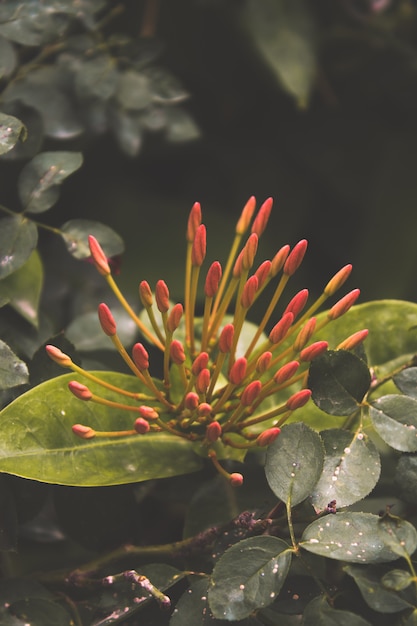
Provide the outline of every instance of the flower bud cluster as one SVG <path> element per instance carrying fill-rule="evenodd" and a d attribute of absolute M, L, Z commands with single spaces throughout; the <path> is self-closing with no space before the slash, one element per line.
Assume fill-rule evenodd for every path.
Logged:
<path fill-rule="evenodd" d="M 92 393 L 87 385 L 75 380 L 69 383 L 69 389 L 80 400 L 102 404 L 132 413 L 131 430 L 108 432 L 94 430 L 87 425 L 75 424 L 73 433 L 82 438 L 143 435 L 163 431 L 186 439 L 203 449 L 216 467 L 234 485 L 242 484 L 241 474 L 228 474 L 217 458 L 227 458 L 227 446 L 243 449 L 269 446 L 279 435 L 281 427 L 294 411 L 303 407 L 309 400 L 311 392 L 305 388 L 306 376 L 310 362 L 328 349 L 327 342 L 315 338 L 324 325 L 346 313 L 357 300 L 360 290 L 354 289 L 331 306 L 326 316 L 318 322 L 314 315 L 327 299 L 335 294 L 349 278 L 352 268 L 347 264 L 328 281 L 320 297 L 306 309 L 309 296 L 308 289 L 302 289 L 281 307 L 281 298 L 289 280 L 299 268 L 308 249 L 305 238 L 294 245 L 281 247 L 272 260 L 265 260 L 254 269 L 259 240 L 266 227 L 272 208 L 272 199 L 266 199 L 255 217 L 256 201 L 252 196 L 245 206 L 235 228 L 235 235 L 225 266 L 214 260 L 206 271 L 206 232 L 199 203 L 195 203 L 190 212 L 186 234 L 186 259 L 184 304 L 171 302 L 169 288 L 163 280 L 157 281 L 154 292 L 144 279 L 139 283 L 139 294 L 144 311 L 139 317 L 126 300 L 115 283 L 107 258 L 98 241 L 90 235 L 89 242 L 92 261 L 143 335 L 145 343 L 153 344 L 163 352 L 163 374 L 160 381 L 151 376 L 149 354 L 144 344 L 137 342 L 129 354 L 118 337 L 116 320 L 106 303 L 101 303 L 98 308 L 99 323 L 138 381 L 138 393 L 132 393 L 106 383 L 73 363 L 71 359 L 54 346 L 47 346 L 48 355 L 56 362 L 130 400 L 126 403 L 110 400 Z M 248 341 L 247 336 L 247 314 L 265 289 L 271 290 L 264 316 Z M 338 347 L 351 350 L 365 339 L 368 331 L 362 330 L 348 338 Z M 202 318 L 195 317 L 199 280 L 204 284 L 204 312 Z M 250 228 L 248 239 L 242 240 Z"/>

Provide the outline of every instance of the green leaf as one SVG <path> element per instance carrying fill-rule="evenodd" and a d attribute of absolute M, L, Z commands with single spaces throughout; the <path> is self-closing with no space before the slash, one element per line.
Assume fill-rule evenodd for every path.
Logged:
<path fill-rule="evenodd" d="M 81 153 L 77 152 L 57 152 L 44 152 L 37 155 L 24 167 L 19 176 L 18 185 L 19 196 L 26 212 L 35 213 L 40 213 L 45 211 L 55 204 L 59 197 L 59 185 L 82 165 L 83 158 Z"/>
<path fill-rule="evenodd" d="M 192 444 L 182 438 L 163 433 L 83 440 L 73 435 L 71 428 L 74 423 L 82 423 L 95 429 L 107 431 L 132 429 L 136 414 L 76 399 L 66 388 L 70 380 L 84 380 L 78 376 L 70 374 L 47 381 L 17 398 L 0 413 L 0 471 L 44 482 L 78 486 L 100 486 L 122 484 L 188 473 L 201 469 L 202 459 L 194 453 Z M 135 377 L 111 372 L 96 372 L 100 378 L 122 388 L 136 392 L 144 392 L 143 387 Z M 91 391 L 102 397 L 120 401 L 120 397 L 93 383 L 87 382 Z"/>
<path fill-rule="evenodd" d="M 411 397 L 417 400 L 417 367 L 409 367 L 404 369 L 393 377 L 394 382 L 400 391 L 406 395 Z"/>
<path fill-rule="evenodd" d="M 387 513 L 380 518 L 379 531 L 383 538 L 385 543 L 398 557 L 402 557 L 406 559 L 413 554 L 417 547 L 417 530 L 414 525 L 400 518 Z"/>
<path fill-rule="evenodd" d="M 0 389 L 6 389 L 27 383 L 29 375 L 26 364 L 16 356 L 7 344 L 0 340 Z"/>
<path fill-rule="evenodd" d="M 25 141 L 27 134 L 27 129 L 21 121 L 13 116 L 0 113 L 0 154 L 3 154 L 11 150 L 19 140 Z"/>
<path fill-rule="evenodd" d="M 250 34 L 257 49 L 264 60 L 274 73 L 282 86 L 296 101 L 299 107 L 305 107 L 308 103 L 315 80 L 317 69 L 315 33 L 315 28 L 308 3 L 303 0 L 249 0 L 244 4 L 243 13 L 244 26 Z"/>
<path fill-rule="evenodd" d="M 417 454 L 404 454 L 400 456 L 395 472 L 394 481 L 395 486 L 398 491 L 399 497 L 409 503 L 413 504 L 417 503 Z"/>
<path fill-rule="evenodd" d="M 0 35 L 0 78 L 4 78 L 10 76 L 13 72 L 16 66 L 17 62 L 17 56 L 16 51 L 12 43 L 5 38 Z"/>
<path fill-rule="evenodd" d="M 0 479 L 0 552 L 13 551 L 17 551 L 18 531 L 18 523 L 15 499 L 9 482 L 8 482 L 3 475 Z"/>
<path fill-rule="evenodd" d="M 383 440 L 389 445 L 395 449 L 405 452 L 417 452 L 417 400 L 413 398 L 394 394 L 390 394 L 377 399 L 370 405 L 370 415 L 374 428 Z"/>
<path fill-rule="evenodd" d="M 124 244 L 122 238 L 111 228 L 105 224 L 96 221 L 80 219 L 74 219 L 67 222 L 61 226 L 60 233 L 70 254 L 78 259 L 83 259 L 91 256 L 88 244 L 88 236 L 92 235 L 98 240 L 106 255 L 109 258 L 122 254 L 124 250 Z"/>
<path fill-rule="evenodd" d="M 21 2 L 15 0 L 7 3 L 4 13 L 1 14 L 0 28 L 0 32 L 4 37 L 24 46 L 37 46 L 48 43 L 57 39 L 64 34 L 69 22 L 69 18 L 63 12 L 61 2 L 61 10 L 57 7 L 53 7 L 49 1 L 47 4 L 37 2 L 33 0 L 28 0 Z"/>
<path fill-rule="evenodd" d="M 307 498 L 311 493 L 323 469 L 324 452 L 322 440 L 319 435 L 305 424 L 300 422 L 283 426 L 278 438 L 268 448 L 266 458 L 265 470 L 268 483 L 277 497 L 290 506 L 295 506 Z"/>
<path fill-rule="evenodd" d="M 97 312 L 93 311 L 81 315 L 75 318 L 68 327 L 66 331 L 66 335 L 78 351 L 115 350 L 114 344 L 103 331 L 99 323 Z M 112 308 L 112 313 L 116 321 L 118 337 L 124 345 L 132 345 L 138 332 L 136 324 L 124 310 L 117 306 Z"/>
<path fill-rule="evenodd" d="M 152 101 L 152 95 L 150 89 L 150 82 L 148 78 L 145 74 L 129 70 L 124 72 L 121 75 L 118 82 L 116 97 L 119 104 L 126 110 L 141 110 L 149 107 Z"/>
<path fill-rule="evenodd" d="M 358 409 L 363 398 L 370 386 L 371 378 L 369 370 L 365 363 L 351 352 L 340 350 L 335 351 L 329 350 L 311 362 L 308 380 L 308 386 L 312 391 L 312 399 L 320 409 L 332 415 L 344 416 L 352 414 Z"/>
<path fill-rule="evenodd" d="M 396 591 L 400 591 L 409 587 L 413 583 L 414 579 L 412 575 L 408 571 L 399 569 L 395 569 L 388 572 L 383 576 L 381 580 L 384 587 L 388 589 Z"/>
<path fill-rule="evenodd" d="M 378 568 L 370 566 L 366 567 L 355 565 L 344 566 L 344 571 L 355 580 L 363 598 L 370 608 L 381 613 L 395 613 L 413 606 L 398 594 L 393 591 L 399 590 L 385 585 L 382 582 L 387 575 L 387 581 L 392 581 L 396 578 L 404 580 L 404 576 L 410 578 L 410 574 L 402 570 L 393 570 L 389 571 L 382 577 L 383 571 Z M 400 577 L 397 572 L 401 573 Z"/>
<path fill-rule="evenodd" d="M 199 128 L 195 121 L 187 111 L 177 106 L 178 107 L 168 107 L 165 109 L 166 125 L 165 136 L 168 141 L 174 143 L 192 141 L 197 139 L 202 135 Z"/>
<path fill-rule="evenodd" d="M 331 514 L 316 520 L 305 529 L 299 546 L 310 552 L 329 558 L 355 563 L 380 563 L 392 561 L 398 558 L 399 545 L 404 542 L 402 550 L 411 555 L 417 546 L 415 529 L 407 522 L 399 519 L 394 537 L 392 537 L 383 525 L 380 517 L 369 513 L 351 512 L 343 512 L 341 513 Z M 415 532 L 411 532 L 410 526 Z"/>
<path fill-rule="evenodd" d="M 18 269 L 28 260 L 38 241 L 38 233 L 37 228 L 33 222 L 20 214 L 0 219 L 0 248 L 1 252 L 0 263 L 0 279 L 4 278 Z"/>
<path fill-rule="evenodd" d="M 75 76 L 75 86 L 78 96 L 82 99 L 94 99 L 107 100 L 115 93 L 118 86 L 119 74 L 114 59 L 109 55 L 100 55 L 88 61 L 84 61 L 79 64 L 79 68 Z"/>
<path fill-rule="evenodd" d="M 339 429 L 330 429 L 320 433 L 325 449 L 323 472 L 312 493 L 311 500 L 316 512 L 323 511 L 330 501 L 335 500 L 338 508 L 348 506 L 360 500 L 369 494 L 378 482 L 381 466 L 378 450 L 373 443 L 365 433 L 359 432 L 353 434 Z"/>
<path fill-rule="evenodd" d="M 370 622 L 358 615 L 349 611 L 331 608 L 324 597 L 320 596 L 313 599 L 306 607 L 303 614 L 303 626 L 371 626 Z"/>
<path fill-rule="evenodd" d="M 38 326 L 38 314 L 39 304 L 43 282 L 43 266 L 38 252 L 35 249 L 25 264 L 16 271 L 2 280 L 0 284 L 2 295 L 11 306 L 25 319 L 31 324 L 37 328 Z"/>
<path fill-rule="evenodd" d="M 12 578 L 14 579 L 4 580 L 0 582 L 0 623 L 4 626 L 24 626 L 29 623 L 34 625 L 51 626 L 70 626 L 74 623 L 70 614 L 55 600 L 54 596 L 37 582 L 25 579 Z"/>
<path fill-rule="evenodd" d="M 214 617 L 231 621 L 242 619 L 249 616 L 254 610 L 267 606 L 273 602 L 279 593 L 288 573 L 291 562 L 292 550 L 285 542 L 278 538 L 267 536 L 260 536 L 243 540 L 229 548 L 217 562 L 212 572 L 211 585 L 208 592 L 209 604 Z"/>

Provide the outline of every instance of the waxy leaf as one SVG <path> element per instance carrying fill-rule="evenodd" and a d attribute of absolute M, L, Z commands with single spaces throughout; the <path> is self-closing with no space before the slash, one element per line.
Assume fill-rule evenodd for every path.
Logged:
<path fill-rule="evenodd" d="M 359 432 L 353 434 L 339 429 L 332 429 L 320 432 L 325 447 L 325 456 L 322 474 L 312 493 L 311 501 L 317 512 L 324 510 L 330 501 L 335 500 L 338 508 L 350 505 L 367 496 L 376 485 L 380 475 L 381 465 L 378 451 L 373 443 L 365 433 Z"/>
<path fill-rule="evenodd" d="M 404 369 L 393 377 L 394 382 L 400 391 L 406 395 L 411 397 L 417 400 L 417 367 L 410 367 Z"/>
<path fill-rule="evenodd" d="M 0 113 L 0 154 L 3 154 L 11 150 L 19 140 L 24 141 L 27 134 L 26 128 L 20 120 L 12 116 Z"/>
<path fill-rule="evenodd" d="M 43 282 L 43 267 L 38 251 L 34 250 L 29 258 L 23 266 L 2 280 L 0 284 L 1 296 L 25 319 L 31 324 L 36 327 L 38 326 L 38 310 Z"/>
<path fill-rule="evenodd" d="M 285 580 L 291 563 L 292 549 L 282 540 L 274 537 L 266 536 L 260 536 L 243 540 L 229 548 L 217 562 L 212 572 L 211 585 L 208 592 L 209 604 L 211 611 L 216 618 L 230 620 L 239 620 L 249 616 L 254 610 L 267 606 L 273 602 L 278 595 Z"/>
<path fill-rule="evenodd" d="M 98 316 L 96 311 L 92 311 L 81 315 L 75 318 L 68 327 L 66 331 L 66 335 L 70 342 L 75 346 L 78 351 L 111 350 L 115 350 L 114 344 L 103 331 L 98 320 Z M 135 323 L 122 307 L 112 307 L 112 312 L 117 324 L 117 331 L 120 341 L 125 345 L 132 345 L 138 333 L 138 329 Z"/>
<path fill-rule="evenodd" d="M 137 413 L 124 411 L 76 399 L 67 389 L 68 381 L 75 380 L 86 381 L 80 377 L 70 374 L 49 380 L 20 396 L 0 412 L 0 471 L 44 482 L 78 486 L 100 486 L 121 484 L 177 475 L 195 471 L 202 467 L 202 459 L 194 453 L 192 444 L 182 438 L 163 433 L 83 440 L 72 434 L 71 426 L 77 422 L 99 430 L 107 431 L 132 429 Z M 101 379 L 130 391 L 143 392 L 141 384 L 135 377 L 111 372 L 96 372 Z M 102 397 L 124 402 L 122 397 L 88 381 L 88 385 L 92 392 Z"/>
<path fill-rule="evenodd" d="M 366 567 L 355 565 L 344 566 L 344 571 L 353 578 L 358 586 L 362 596 L 367 604 L 374 610 L 383 613 L 393 613 L 412 608 L 412 604 L 398 594 L 394 588 L 384 584 L 386 576 L 388 581 L 408 579 L 408 585 L 412 582 L 412 578 L 409 573 L 403 570 L 393 570 L 389 571 L 383 576 L 383 571 L 379 568 L 370 566 Z"/>
<path fill-rule="evenodd" d="M 64 180 L 81 166 L 83 161 L 82 154 L 78 152 L 58 152 L 44 152 L 37 155 L 24 167 L 19 176 L 18 185 L 19 196 L 25 211 L 31 213 L 40 213 L 45 211 L 55 204 L 59 197 L 60 192 L 58 187 Z"/>
<path fill-rule="evenodd" d="M 320 596 L 313 599 L 306 607 L 303 614 L 303 626 L 371 626 L 370 622 L 358 615 L 349 611 L 332 608 L 324 597 Z"/>
<path fill-rule="evenodd" d="M 278 438 L 268 448 L 266 458 L 265 470 L 268 483 L 275 495 L 288 505 L 295 506 L 307 498 L 311 493 L 323 470 L 324 450 L 322 440 L 318 434 L 303 423 L 295 423 L 284 426 Z"/>
<path fill-rule="evenodd" d="M 80 219 L 75 219 L 67 222 L 60 227 L 61 235 L 70 254 L 78 259 L 87 258 L 91 256 L 88 244 L 88 236 L 92 235 L 98 240 L 106 255 L 109 258 L 122 254 L 124 250 L 124 244 L 122 239 L 113 229 L 106 225 L 96 221 Z"/>
<path fill-rule="evenodd" d="M 342 350 L 329 350 L 311 362 L 308 380 L 308 386 L 312 391 L 312 399 L 320 409 L 332 415 L 344 416 L 349 415 L 356 411 L 369 388 L 371 380 L 369 369 L 364 362 L 352 353 Z"/>
<path fill-rule="evenodd" d="M 355 563 L 380 563 L 392 561 L 397 559 L 401 550 L 409 555 L 413 554 L 417 546 L 417 534 L 415 528 L 409 523 L 403 520 L 396 520 L 395 530 L 384 518 L 368 513 L 352 512 L 345 512 L 341 513 L 330 514 L 315 521 L 306 528 L 299 545 L 310 552 L 329 558 Z"/>
<path fill-rule="evenodd" d="M 16 356 L 7 344 L 0 340 L 0 389 L 6 389 L 27 383 L 29 376 L 26 364 Z"/>
<path fill-rule="evenodd" d="M 417 454 L 404 454 L 401 455 L 396 468 L 394 479 L 394 481 L 399 497 L 409 503 L 413 504 L 417 503 Z"/>
<path fill-rule="evenodd" d="M 5 277 L 11 274 L 22 266 L 26 262 L 37 245 L 38 237 L 38 233 L 37 228 L 34 223 L 20 214 L 0 219 L 0 249 L 1 253 L 0 260 L 0 279 Z"/>
<path fill-rule="evenodd" d="M 413 398 L 394 394 L 390 394 L 379 398 L 372 403 L 370 409 L 370 415 L 374 428 L 383 440 L 389 445 L 395 449 L 405 452 L 417 452 L 417 400 Z"/>

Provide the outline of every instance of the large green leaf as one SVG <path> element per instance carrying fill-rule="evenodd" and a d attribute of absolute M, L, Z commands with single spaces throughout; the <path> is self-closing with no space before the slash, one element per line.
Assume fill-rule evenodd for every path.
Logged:
<path fill-rule="evenodd" d="M 320 596 L 313 599 L 306 607 L 303 614 L 303 626 L 310 626 L 371 626 L 370 622 L 358 615 L 349 611 L 337 609 L 335 609 L 328 604 L 327 600 L 324 596 Z"/>
<path fill-rule="evenodd" d="M 344 571 L 355 580 L 365 601 L 373 610 L 385 613 L 393 613 L 401 611 L 408 608 L 412 608 L 410 602 L 390 588 L 383 584 L 382 579 L 383 571 L 376 567 L 366 567 L 355 565 L 345 566 Z M 402 580 L 407 580 L 407 587 L 411 582 L 412 578 L 409 573 L 404 570 L 392 570 L 387 572 L 388 575 L 396 573 L 397 580 L 402 576 Z M 393 580 L 392 576 L 386 580 Z"/>
<path fill-rule="evenodd" d="M 0 581 L 0 623 L 4 626 L 24 626 L 29 623 L 34 626 L 38 624 L 44 626 L 70 626 L 74 623 L 69 612 L 62 606 L 57 601 L 54 595 L 45 588 L 35 581 L 24 579 L 15 578 L 7 580 Z"/>
<path fill-rule="evenodd" d="M 268 447 L 266 459 L 265 471 L 268 482 L 275 495 L 288 505 L 295 506 L 308 497 L 321 474 L 323 466 L 324 451 L 323 444 L 319 435 L 305 424 L 300 422 L 284 426 L 278 438 Z"/>
<path fill-rule="evenodd" d="M 397 394 L 390 394 L 381 397 L 373 402 L 370 408 L 370 415 L 374 428 L 385 442 L 392 447 L 397 450 L 405 452 L 417 452 L 417 400 L 411 397 Z"/>
<path fill-rule="evenodd" d="M 275 537 L 262 536 L 245 539 L 234 545 L 226 551 L 216 564 L 212 574 L 212 582 L 208 594 L 210 608 L 216 618 L 231 620 L 239 620 L 249 616 L 254 610 L 267 606 L 272 603 L 277 596 L 286 578 L 291 563 L 292 549 L 282 540 Z"/>
<path fill-rule="evenodd" d="M 194 453 L 192 444 L 181 438 L 162 433 L 109 438 L 80 439 L 72 433 L 71 426 L 75 423 L 81 423 L 98 430 L 106 431 L 132 429 L 136 414 L 76 399 L 67 389 L 69 380 L 82 380 L 75 375 L 70 374 L 47 381 L 19 397 L 4 409 L 0 414 L 0 471 L 45 482 L 79 486 L 99 486 L 121 484 L 177 475 L 195 471 L 202 467 L 202 459 Z M 96 372 L 101 379 L 131 391 L 143 391 L 139 382 L 132 376 L 109 372 Z M 89 382 L 88 387 L 96 394 L 106 398 L 116 399 L 115 394 Z"/>
<path fill-rule="evenodd" d="M 332 429 L 320 432 L 325 448 L 325 455 L 323 472 L 311 496 L 312 503 L 317 511 L 323 511 L 330 501 L 335 500 L 338 508 L 348 506 L 367 496 L 375 486 L 379 478 L 381 466 L 379 455 L 375 446 L 366 434 L 361 432 L 352 433 L 338 429 Z"/>
<path fill-rule="evenodd" d="M 5 277 L 11 274 L 22 266 L 28 259 L 36 246 L 38 238 L 38 233 L 37 228 L 34 223 L 20 214 L 3 218 L 0 221 L 0 279 Z"/>
<path fill-rule="evenodd" d="M 25 140 L 27 132 L 23 123 L 18 119 L 12 116 L 0 113 L 0 154 L 3 154 L 12 149 L 19 140 Z M 0 37 L 0 42 L 4 40 Z"/>
<path fill-rule="evenodd" d="M 59 197 L 59 185 L 82 165 L 83 158 L 81 153 L 75 152 L 55 151 L 57 152 L 44 152 L 37 155 L 28 163 L 24 167 L 19 176 L 18 185 L 19 197 L 26 212 L 35 213 L 40 213 L 45 211 L 55 204 Z"/>
<path fill-rule="evenodd" d="M 393 378 L 395 384 L 404 394 L 409 396 L 417 400 L 417 367 L 409 367 L 396 374 Z"/>
<path fill-rule="evenodd" d="M 24 265 L 1 281 L 0 285 L 2 297 L 8 303 L 25 319 L 34 326 L 38 327 L 38 310 L 43 281 L 43 267 L 38 251 L 34 250 L 29 258 Z"/>

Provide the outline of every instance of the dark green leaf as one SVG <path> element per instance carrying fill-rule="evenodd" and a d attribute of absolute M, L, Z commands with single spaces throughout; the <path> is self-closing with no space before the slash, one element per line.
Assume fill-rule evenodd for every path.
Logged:
<path fill-rule="evenodd" d="M 28 381 L 28 370 L 26 364 L 16 356 L 7 344 L 0 340 L 0 389 L 5 389 L 10 388 L 27 383 Z"/>
<path fill-rule="evenodd" d="M 300 546 L 310 552 L 326 557 L 352 563 L 380 563 L 396 560 L 399 556 L 398 552 L 401 541 L 405 542 L 402 551 L 412 554 L 417 546 L 415 529 L 407 522 L 400 520 L 393 535 L 389 533 L 383 525 L 380 517 L 369 513 L 351 512 L 342 512 L 334 515 L 330 514 L 315 521 L 306 528 L 302 536 Z"/>
<path fill-rule="evenodd" d="M 44 136 L 44 130 L 42 118 L 39 112 L 29 106 L 26 106 L 18 101 L 3 102 L 2 111 L 7 114 L 17 118 L 23 122 L 27 130 L 27 137 L 24 142 L 19 141 L 12 150 L 2 155 L 0 159 L 8 161 L 32 158 L 40 152 Z"/>
<path fill-rule="evenodd" d="M 26 139 L 27 131 L 23 123 L 18 119 L 12 116 L 0 113 L 0 154 L 3 154 L 11 150 L 19 140 L 23 141 Z"/>
<path fill-rule="evenodd" d="M 193 141 L 199 138 L 201 134 L 200 130 L 196 123 L 187 111 L 179 107 L 170 107 L 165 109 L 166 122 L 167 126 L 166 131 L 166 136 L 167 140 L 174 143 L 181 142 Z"/>
<path fill-rule="evenodd" d="M 395 569 L 388 572 L 382 577 L 381 581 L 384 587 L 388 589 L 396 591 L 400 591 L 407 588 L 413 583 L 414 579 L 412 575 L 408 572 L 404 570 L 399 569 Z"/>
<path fill-rule="evenodd" d="M 63 35 L 69 23 L 69 18 L 61 11 L 50 6 L 51 3 L 45 4 L 31 0 L 23 2 L 12 1 L 7 3 L 6 12 L 0 16 L 0 32 L 4 37 L 24 46 L 37 46 L 45 44 L 58 38 Z"/>
<path fill-rule="evenodd" d="M 382 577 L 383 572 L 378 568 L 368 566 L 366 567 L 355 565 L 349 565 L 344 568 L 345 572 L 354 579 L 365 601 L 373 610 L 384 613 L 395 613 L 411 607 L 409 602 L 398 594 L 394 593 L 394 589 L 384 585 L 382 582 L 387 575 L 387 580 L 393 580 L 393 572 L 401 572 L 410 578 L 409 574 L 402 570 L 391 570 Z"/>
<path fill-rule="evenodd" d="M 82 155 L 78 152 L 60 152 L 47 152 L 41 153 L 35 157 L 25 166 L 20 174 L 18 184 L 19 196 L 25 211 L 32 213 L 40 213 L 45 211 L 55 204 L 59 196 L 59 185 L 82 165 Z"/>
<path fill-rule="evenodd" d="M 93 311 L 79 316 L 74 319 L 68 327 L 66 333 L 67 337 L 74 345 L 78 351 L 111 350 L 115 350 L 114 345 L 107 335 L 104 334 L 98 320 L 97 312 Z M 112 307 L 112 312 L 117 324 L 117 332 L 121 342 L 125 345 L 132 345 L 138 332 L 138 329 L 135 323 L 125 311 L 119 307 Z"/>
<path fill-rule="evenodd" d="M 38 252 L 34 250 L 29 258 L 24 265 L 1 281 L 0 286 L 2 293 L 2 297 L 5 297 L 7 301 L 23 318 L 36 327 L 38 326 L 38 312 L 39 304 L 43 282 L 43 266 Z"/>
<path fill-rule="evenodd" d="M 417 454 L 404 454 L 401 455 L 396 468 L 394 479 L 394 481 L 399 497 L 409 503 L 413 504 L 417 503 Z"/>
<path fill-rule="evenodd" d="M 150 89 L 150 82 L 145 74 L 133 71 L 127 71 L 120 75 L 118 83 L 116 97 L 119 104 L 126 110 L 140 110 L 148 108 L 152 101 L 152 95 Z"/>
<path fill-rule="evenodd" d="M 311 362 L 308 380 L 308 385 L 312 392 L 313 401 L 322 410 L 329 414 L 341 416 L 349 415 L 356 411 L 369 388 L 371 380 L 369 369 L 363 361 L 350 352 L 342 350 L 329 350 Z"/>
<path fill-rule="evenodd" d="M 29 623 L 34 625 L 51 626 L 70 626 L 73 624 L 71 616 L 65 609 L 56 602 L 54 596 L 36 581 L 25 579 L 14 578 L 0 581 L 0 623 L 4 626 L 24 626 Z"/>
<path fill-rule="evenodd" d="M 10 76 L 14 70 L 16 66 L 17 62 L 17 56 L 16 51 L 12 43 L 0 35 L 0 78 L 4 78 Z"/>
<path fill-rule="evenodd" d="M 17 515 L 15 502 L 10 484 L 3 475 L 0 479 L 0 552 L 11 551 L 16 551 L 17 547 L 18 532 Z"/>
<path fill-rule="evenodd" d="M 72 434 L 71 428 L 74 423 L 82 423 L 95 429 L 107 431 L 132 429 L 134 420 L 137 414 L 78 400 L 67 390 L 67 383 L 71 380 L 81 380 L 78 376 L 69 374 L 46 382 L 20 396 L 1 412 L 0 429 L 0 471 L 40 481 L 77 486 L 101 486 L 127 483 L 194 472 L 202 467 L 202 459 L 194 453 L 192 444 L 181 438 L 162 433 L 111 438 L 82 440 Z M 109 372 L 97 372 L 97 377 L 128 390 L 138 392 L 144 391 L 138 380 L 132 376 Z M 102 397 L 120 400 L 120 397 L 88 381 L 89 388 Z"/>
<path fill-rule="evenodd" d="M 293 96 L 300 107 L 305 107 L 308 103 L 315 80 L 317 67 L 316 54 L 315 29 L 314 24 L 308 3 L 303 0 L 249 0 L 244 4 L 243 17 L 245 27 L 250 34 L 256 47 L 279 81 L 284 90 Z"/>
<path fill-rule="evenodd" d="M 181 597 L 177 603 L 170 620 L 170 626 L 194 626 L 197 624 L 202 626 L 211 625 L 218 625 L 225 622 L 214 618 L 209 607 L 207 598 L 209 581 L 206 577 L 193 583 Z"/>
<path fill-rule="evenodd" d="M 219 560 L 214 568 L 208 594 L 210 608 L 216 618 L 230 620 L 238 620 L 249 616 L 254 610 L 267 606 L 273 602 L 279 593 L 288 573 L 291 562 L 292 550 L 285 542 L 278 538 L 267 536 L 244 539 L 228 549 Z"/>
<path fill-rule="evenodd" d="M 141 116 L 136 113 L 128 112 L 121 110 L 111 112 L 110 121 L 111 130 L 122 152 L 131 157 L 136 156 L 140 151 L 142 147 L 144 131 Z"/>
<path fill-rule="evenodd" d="M 405 520 L 387 513 L 381 516 L 378 531 L 383 538 L 384 542 L 398 557 L 402 557 L 406 559 L 413 554 L 417 547 L 417 531 L 414 525 Z"/>
<path fill-rule="evenodd" d="M 88 244 L 88 236 L 92 235 L 98 240 L 106 255 L 109 258 L 122 254 L 124 250 L 124 244 L 122 238 L 112 229 L 106 225 L 96 221 L 80 219 L 74 219 L 67 222 L 61 226 L 61 235 L 66 245 L 69 252 L 77 259 L 81 259 L 90 257 L 90 252 Z"/>
<path fill-rule="evenodd" d="M 100 55 L 88 61 L 85 61 L 80 65 L 75 77 L 75 85 L 77 93 L 81 99 L 92 99 L 108 100 L 116 91 L 118 85 L 119 75 L 114 59 L 109 55 Z"/>
<path fill-rule="evenodd" d="M 378 451 L 373 443 L 365 433 L 361 432 L 351 433 L 338 429 L 332 429 L 320 432 L 325 448 L 325 455 L 323 472 L 312 493 L 311 500 L 317 512 L 325 509 L 329 502 L 335 500 L 338 508 L 344 507 L 354 503 L 368 495 L 376 485 L 380 475 L 381 465 Z"/>
<path fill-rule="evenodd" d="M 417 400 L 417 367 L 410 367 L 403 370 L 394 376 L 393 379 L 396 385 L 400 391 L 406 395 L 411 397 Z"/>
<path fill-rule="evenodd" d="M 336 609 L 332 608 L 324 597 L 320 596 L 312 600 L 307 606 L 303 614 L 303 626 L 371 626 L 370 622 L 358 615 L 349 611 Z"/>
<path fill-rule="evenodd" d="M 284 426 L 278 438 L 268 447 L 266 459 L 265 471 L 268 482 L 275 495 L 288 505 L 294 506 L 300 503 L 310 495 L 323 469 L 324 450 L 322 441 L 318 434 L 303 423 L 295 423 Z"/>
<path fill-rule="evenodd" d="M 370 409 L 370 415 L 374 428 L 385 442 L 395 449 L 405 452 L 413 452 L 417 451 L 417 400 L 411 397 L 391 394 L 379 398 L 372 403 Z"/>
<path fill-rule="evenodd" d="M 32 221 L 17 213 L 15 216 L 5 217 L 0 220 L 0 248 L 1 252 L 0 263 L 0 278 L 6 277 L 21 267 L 26 262 L 37 245 L 38 235 L 37 228 Z"/>

